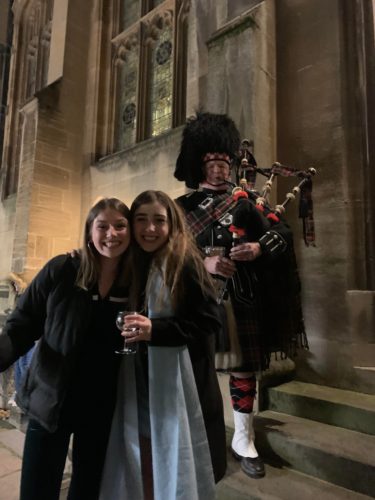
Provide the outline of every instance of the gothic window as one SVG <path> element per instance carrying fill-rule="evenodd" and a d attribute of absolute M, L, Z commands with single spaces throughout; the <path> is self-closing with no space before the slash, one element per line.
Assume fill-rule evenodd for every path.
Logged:
<path fill-rule="evenodd" d="M 112 39 L 113 53 L 113 90 L 112 115 L 114 134 L 112 150 L 120 150 L 145 139 L 156 136 L 182 123 L 185 119 L 186 29 L 189 0 L 118 0 L 113 13 L 119 19 Z"/>
<path fill-rule="evenodd" d="M 126 43 L 118 53 L 117 65 L 118 77 L 118 96 L 117 118 L 116 117 L 118 131 L 117 138 L 117 149 L 120 150 L 136 142 L 137 109 L 137 93 L 139 53 L 140 46 L 139 41 L 139 33 L 136 32 L 127 38 Z"/>
<path fill-rule="evenodd" d="M 53 0 L 45 2 L 34 2 L 28 10 L 28 16 L 24 15 L 25 21 L 25 28 L 26 64 L 26 73 L 25 78 L 26 86 L 23 98 L 28 99 L 47 84 L 49 55 L 53 9 Z"/>
<path fill-rule="evenodd" d="M 11 43 L 13 31 L 13 16 L 10 3 L 3 10 L 2 14 L 6 20 L 6 24 L 4 23 L 3 27 L 4 31 L 2 39 L 0 41 L 0 166 L 1 162 L 3 149 L 4 131 L 6 112 L 8 90 L 9 74 L 11 47 Z"/>
<path fill-rule="evenodd" d="M 4 158 L 6 169 L 2 186 L 2 197 L 7 196 L 17 191 L 23 125 L 22 118 L 22 109 L 26 102 L 32 98 L 35 94 L 47 85 L 52 18 L 53 14 L 54 0 L 32 0 L 25 5 L 21 14 L 17 18 L 17 22 L 14 29 L 16 34 L 16 45 L 13 80 L 14 84 L 13 100 L 11 104 L 9 136 Z"/>
<path fill-rule="evenodd" d="M 172 29 L 171 25 L 167 25 L 161 30 L 159 38 L 152 48 L 149 63 L 149 90 L 148 88 L 150 117 L 149 124 L 149 131 L 151 136 L 155 136 L 171 128 L 172 122 L 172 101 L 173 89 L 172 82 L 173 74 L 172 45 Z"/>
<path fill-rule="evenodd" d="M 128 1 L 122 0 L 120 9 L 121 15 L 121 20 L 120 27 L 121 31 L 125 30 L 133 24 L 137 22 L 141 15 L 141 0 L 126 0 Z"/>

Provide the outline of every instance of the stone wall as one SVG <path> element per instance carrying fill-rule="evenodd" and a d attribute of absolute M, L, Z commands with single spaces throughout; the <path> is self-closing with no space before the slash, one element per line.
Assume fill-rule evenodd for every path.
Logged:
<path fill-rule="evenodd" d="M 89 29 L 83 30 L 79 20 L 89 15 L 89 7 L 71 1 L 68 16 L 63 75 L 61 80 L 41 90 L 36 98 L 22 110 L 24 115 L 20 177 L 16 206 L 16 231 L 13 251 L 12 268 L 15 272 L 22 273 L 26 279 L 31 279 L 47 260 L 53 256 L 77 247 L 81 223 L 81 172 L 83 164 L 82 149 L 85 111 L 86 69 L 85 61 L 88 48 Z"/>
<path fill-rule="evenodd" d="M 254 6 L 220 26 L 207 40 L 208 54 L 207 100 L 204 104 L 209 111 L 227 114 L 232 117 L 238 126 L 242 137 L 247 138 L 254 141 L 254 153 L 260 166 L 268 166 L 275 160 L 276 136 L 276 105 L 275 94 L 276 66 L 274 37 L 275 29 L 274 7 L 273 2 L 269 1 Z"/>
<path fill-rule="evenodd" d="M 90 179 L 91 185 L 90 196 L 86 196 L 84 214 L 88 211 L 90 205 L 100 196 L 118 197 L 130 206 L 133 199 L 141 192 L 147 189 L 156 189 L 166 191 L 173 199 L 185 192 L 185 187 L 183 183 L 177 181 L 173 176 L 175 161 L 178 155 L 181 132 L 181 127 L 168 133 L 141 143 L 125 151 L 103 158 L 90 168 Z"/>
<path fill-rule="evenodd" d="M 1 242 L 0 249 L 0 288 L 2 292 L 0 295 L 0 313 L 10 306 L 9 302 L 8 283 L 6 279 L 11 269 L 11 260 L 13 247 L 13 243 L 15 231 L 15 215 L 16 197 L 12 196 L 0 204 L 0 238 Z"/>
<path fill-rule="evenodd" d="M 310 351 L 298 359 L 297 373 L 300 380 L 375 393 L 375 379 L 371 371 L 375 357 L 375 330 L 372 309 L 373 298 L 361 293 L 348 296 L 348 289 L 365 287 L 366 278 L 365 227 L 363 215 L 366 211 L 364 196 L 362 146 L 358 136 L 362 119 L 353 97 L 358 94 L 358 67 L 353 54 L 348 50 L 354 26 L 345 15 L 346 2 L 318 0 L 314 2 L 287 0 L 277 4 L 278 156 L 279 161 L 301 168 L 315 166 L 319 172 L 314 182 L 315 221 L 317 238 L 316 247 L 305 248 L 300 236 L 301 228 L 293 210 L 288 216 L 296 235 L 296 246 L 303 286 L 303 301 Z M 362 361 L 371 370 L 363 372 L 354 367 L 361 363 L 358 356 L 359 345 L 373 355 Z M 280 197 L 286 191 L 281 184 Z"/>
<path fill-rule="evenodd" d="M 14 229 L 15 198 L 13 197 L 0 204 L 0 239 L 2 243 L 0 246 L 0 312 L 7 308 L 8 304 L 8 294 L 7 285 L 4 280 L 9 272 L 10 268 L 12 248 L 13 247 Z M 6 111 L 5 104 L 2 100 L 6 93 L 4 86 L 8 80 L 4 72 L 7 68 L 6 61 L 8 54 L 8 14 L 10 5 L 8 0 L 0 0 L 0 10 L 1 14 L 0 19 L 0 107 L 0 158 L 1 176 L 3 176 L 4 168 L 2 164 L 2 160 L 4 125 L 4 121 Z"/>
<path fill-rule="evenodd" d="M 19 274 L 24 272 L 28 274 L 28 279 L 30 279 L 33 273 L 40 268 L 43 262 L 34 254 L 32 259 L 30 259 L 29 250 L 29 227 L 34 217 L 33 208 L 32 195 L 34 187 L 34 169 L 37 129 L 38 125 L 38 100 L 35 98 L 23 106 L 21 110 L 22 116 L 22 144 L 20 158 L 20 166 L 18 187 L 16 199 L 15 228 L 14 240 L 12 254 L 11 270 Z"/>

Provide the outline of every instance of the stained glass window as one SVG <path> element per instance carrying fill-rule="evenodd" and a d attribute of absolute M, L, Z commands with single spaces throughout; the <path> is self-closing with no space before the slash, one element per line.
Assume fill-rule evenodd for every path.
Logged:
<path fill-rule="evenodd" d="M 136 22 L 140 18 L 141 12 L 141 0 L 121 0 L 120 20 L 121 19 L 120 23 L 120 27 L 121 31 L 126 29 Z"/>
<path fill-rule="evenodd" d="M 149 80 L 150 110 L 150 136 L 156 136 L 171 128 L 172 120 L 172 75 L 173 69 L 172 46 L 172 28 L 168 25 L 163 31 L 153 49 L 150 59 L 150 76 Z"/>
<path fill-rule="evenodd" d="M 138 74 L 139 52 L 138 46 L 127 52 L 126 61 L 121 65 L 119 79 L 119 96 L 118 133 L 118 149 L 120 150 L 136 142 L 137 90 Z"/>
<path fill-rule="evenodd" d="M 157 136 L 185 121 L 185 100 L 186 56 L 186 43 L 181 42 L 187 33 L 186 27 L 189 4 L 186 0 L 117 0 L 117 7 L 114 12 L 119 12 L 119 30 L 112 40 L 114 52 L 115 91 L 111 116 L 114 127 L 114 137 L 110 147 L 116 150 L 121 150 L 145 139 Z M 139 33 L 136 48 L 132 41 L 133 33 Z M 180 48 L 178 59 L 175 55 L 175 41 Z M 178 96 L 174 94 L 176 89 L 180 90 Z M 175 12 L 179 12 L 177 23 Z"/>

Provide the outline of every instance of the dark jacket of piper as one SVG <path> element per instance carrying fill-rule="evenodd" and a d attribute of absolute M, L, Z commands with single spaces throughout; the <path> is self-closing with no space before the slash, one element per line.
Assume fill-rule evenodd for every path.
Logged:
<path fill-rule="evenodd" d="M 247 222 L 247 234 L 242 237 L 242 241 L 258 241 L 262 249 L 262 256 L 252 262 L 236 262 L 236 274 L 228 280 L 227 289 L 233 309 L 242 355 L 242 365 L 227 367 L 228 370 L 241 371 L 254 371 L 263 370 L 268 366 L 271 352 L 280 350 L 286 355 L 293 355 L 297 346 L 304 343 L 304 328 L 299 300 L 300 285 L 294 257 L 292 235 L 287 225 L 283 223 L 270 223 L 253 205 L 252 220 Z M 239 216 L 237 203 L 233 203 L 220 217 L 207 224 L 195 235 L 197 243 L 204 252 L 211 247 L 225 247 L 227 255 L 233 244 L 233 234 L 229 229 Z M 181 197 L 177 200 L 183 208 L 190 222 L 189 214 L 195 213 L 199 217 L 209 210 L 214 212 L 217 205 L 223 200 L 230 200 L 231 193 L 203 189 Z M 218 337 L 217 351 L 225 351 L 229 349 L 229 337 Z M 207 207 L 207 199 L 212 199 L 211 205 Z M 253 224 L 254 231 L 250 231 Z"/>

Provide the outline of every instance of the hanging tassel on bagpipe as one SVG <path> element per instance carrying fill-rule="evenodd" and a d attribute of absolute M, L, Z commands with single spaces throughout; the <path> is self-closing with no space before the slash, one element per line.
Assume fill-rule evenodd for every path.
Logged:
<path fill-rule="evenodd" d="M 315 236 L 313 212 L 312 189 L 312 178 L 316 173 L 315 168 L 310 168 L 306 170 L 299 170 L 276 162 L 269 168 L 259 168 L 251 151 L 252 144 L 246 139 L 242 141 L 239 156 L 240 161 L 236 173 L 237 181 L 241 188 L 249 194 L 259 210 L 265 213 L 266 218 L 275 223 L 279 222 L 281 217 L 285 212 L 286 206 L 300 194 L 299 207 L 299 216 L 303 222 L 303 235 L 306 246 L 315 246 Z M 272 209 L 269 204 L 269 197 L 272 187 L 274 181 L 277 176 L 290 177 L 296 177 L 302 180 L 288 192 L 284 201 L 280 204 L 278 204 Z M 260 195 L 255 190 L 255 184 L 257 172 L 267 178 Z"/>

